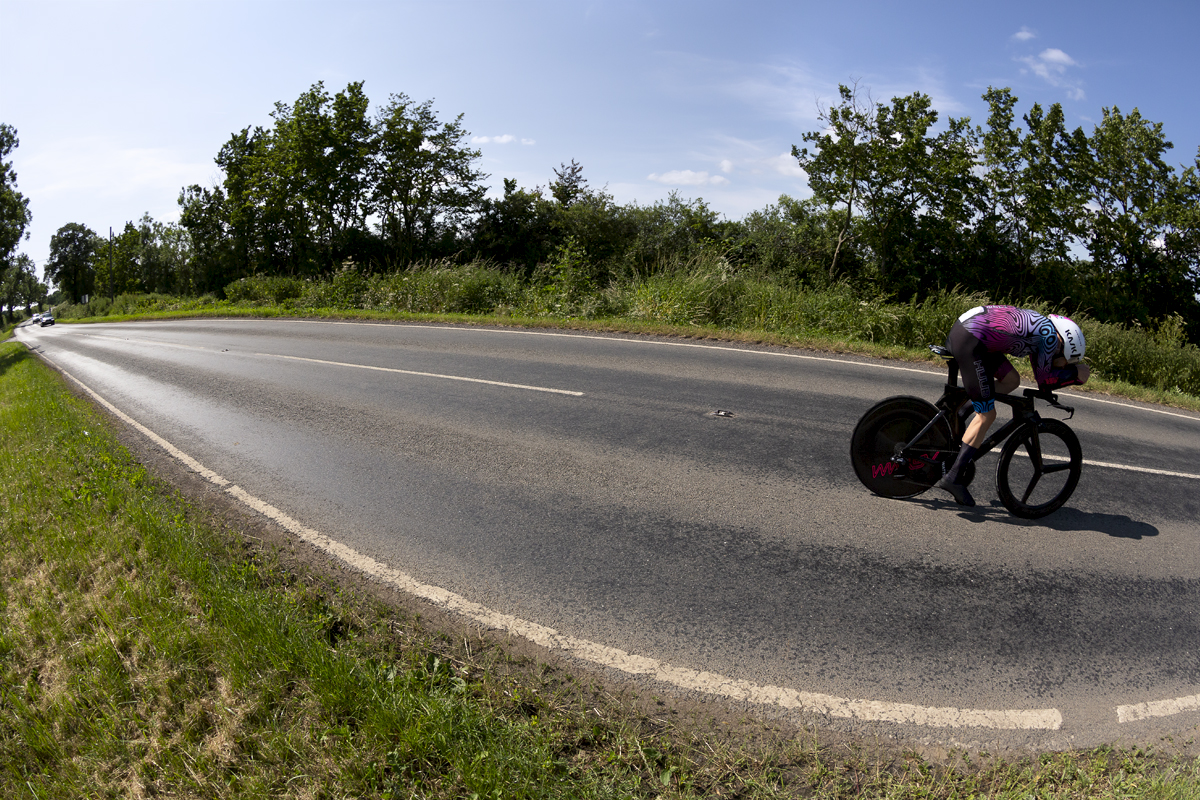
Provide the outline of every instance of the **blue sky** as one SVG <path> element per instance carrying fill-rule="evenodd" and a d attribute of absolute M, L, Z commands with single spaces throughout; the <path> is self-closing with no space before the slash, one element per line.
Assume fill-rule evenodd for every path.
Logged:
<path fill-rule="evenodd" d="M 620 202 L 652 203 L 676 189 L 684 198 L 701 198 L 730 219 L 764 207 L 782 194 L 808 196 L 803 175 L 788 154 L 806 131 L 818 129 L 818 105 L 836 99 L 837 85 L 855 81 L 879 101 L 921 90 L 942 114 L 986 122 L 986 106 L 979 97 L 989 85 L 1013 88 L 1021 114 L 1034 102 L 1063 104 L 1069 126 L 1091 131 L 1103 108 L 1116 106 L 1164 124 L 1174 165 L 1194 163 L 1200 143 L 1200 2 L 1184 2 L 850 2 L 583 2 L 535 0 L 342 0 L 333 3 L 298 0 L 0 0 L 0 120 L 16 127 L 22 144 L 13 155 L 20 189 L 30 200 L 33 220 L 23 251 L 42 264 L 53 232 L 68 222 L 82 222 L 102 234 L 148 212 L 159 221 L 177 220 L 179 188 L 222 179 L 212 158 L 234 131 L 269 123 L 275 101 L 290 102 L 319 80 L 333 93 L 360 79 L 375 109 L 394 92 L 433 102 L 443 120 L 462 113 L 494 191 L 509 177 L 528 188 L 548 184 L 557 165 L 576 159 L 593 189 L 604 187 Z"/>

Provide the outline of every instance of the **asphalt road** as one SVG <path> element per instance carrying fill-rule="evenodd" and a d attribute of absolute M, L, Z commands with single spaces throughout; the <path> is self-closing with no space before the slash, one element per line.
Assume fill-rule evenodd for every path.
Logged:
<path fill-rule="evenodd" d="M 1013 518 L 994 497 L 994 454 L 980 462 L 975 509 L 959 508 L 937 490 L 907 501 L 876 498 L 859 485 L 848 462 L 848 440 L 859 415 L 888 394 L 937 398 L 944 374 L 915 365 L 677 340 L 448 326 L 240 320 L 159 322 L 19 329 L 17 337 L 135 421 L 251 497 L 353 558 L 483 621 L 675 693 L 755 705 L 766 713 L 860 733 L 895 735 L 948 745 L 1061 748 L 1194 735 L 1200 728 L 1200 415 L 1078 395 L 1071 398 L 1086 463 L 1079 487 L 1065 508 L 1038 522 Z"/>

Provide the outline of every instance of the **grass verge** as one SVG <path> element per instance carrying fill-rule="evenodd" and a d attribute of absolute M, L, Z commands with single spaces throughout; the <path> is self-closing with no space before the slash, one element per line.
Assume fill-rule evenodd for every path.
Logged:
<path fill-rule="evenodd" d="M 826 741 L 816 732 L 783 734 L 750 724 L 731 733 L 708 729 L 711 720 L 672 721 L 669 711 L 654 714 L 560 670 L 514 657 L 496 643 L 453 638 L 426 629 L 419 621 L 294 567 L 269 550 L 216 523 L 138 464 L 93 409 L 66 390 L 60 378 L 16 343 L 0 347 L 0 795 L 6 798 L 127 797 L 586 797 L 1051 798 L 1118 797 L 1178 800 L 1200 796 L 1200 764 L 1146 751 L 1059 753 L 1018 761 L 960 755 L 935 765 L 910 752 Z"/>

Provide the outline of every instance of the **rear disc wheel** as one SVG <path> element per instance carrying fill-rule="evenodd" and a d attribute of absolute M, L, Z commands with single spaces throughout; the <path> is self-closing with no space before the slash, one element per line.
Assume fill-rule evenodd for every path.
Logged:
<path fill-rule="evenodd" d="M 860 419 L 852 435 L 851 458 L 856 474 L 864 485 L 875 494 L 888 497 L 909 497 L 922 493 L 941 477 L 941 467 L 935 457 L 950 449 L 951 431 L 945 420 L 940 418 L 913 446 L 912 451 L 928 455 L 928 459 L 909 459 L 908 465 L 901 465 L 895 459 L 901 449 L 915 437 L 939 412 L 933 405 L 919 398 L 908 396 L 898 396 L 885 399 L 867 411 Z"/>

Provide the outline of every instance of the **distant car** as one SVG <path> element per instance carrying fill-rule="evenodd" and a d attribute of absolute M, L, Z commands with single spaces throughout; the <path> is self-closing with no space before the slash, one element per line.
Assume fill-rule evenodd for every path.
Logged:
<path fill-rule="evenodd" d="M 41 316 L 39 323 L 40 326 L 44 327 L 48 325 L 55 325 L 55 320 L 51 313 L 47 312 Z"/>
<path fill-rule="evenodd" d="M 36 313 L 31 317 L 30 322 L 31 325 L 39 324 L 42 317 L 42 313 Z"/>

